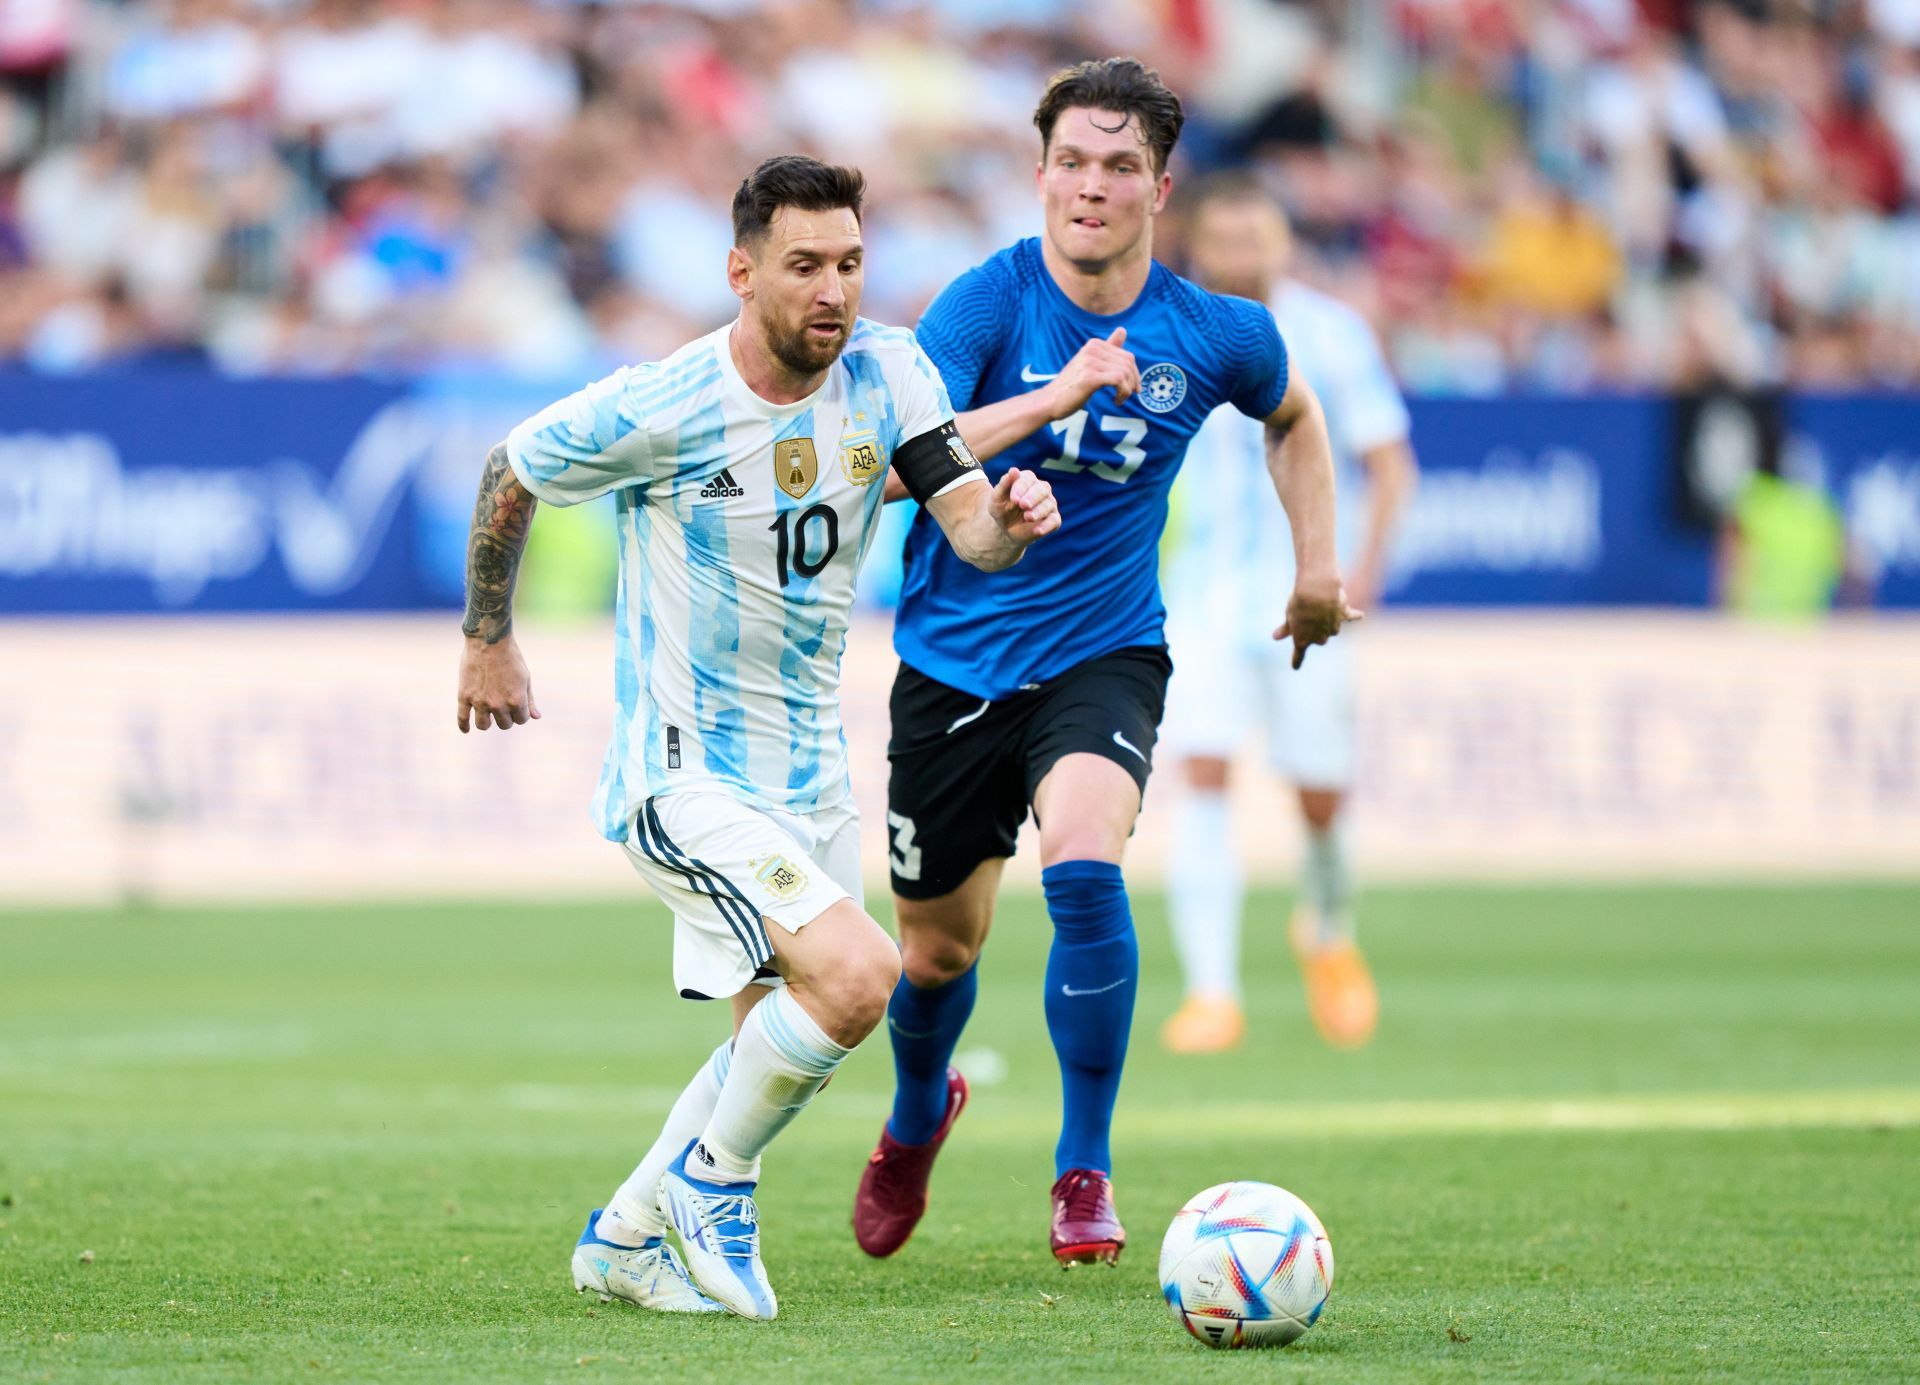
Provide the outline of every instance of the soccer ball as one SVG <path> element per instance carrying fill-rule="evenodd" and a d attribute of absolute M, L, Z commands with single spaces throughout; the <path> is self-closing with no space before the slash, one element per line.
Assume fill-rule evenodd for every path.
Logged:
<path fill-rule="evenodd" d="M 1280 1187 L 1258 1182 L 1232 1182 L 1211 1187 L 1191 1199 L 1176 1215 L 1164 1239 L 1159 1258 L 1159 1277 L 1164 1296 L 1175 1316 L 1193 1336 L 1213 1347 L 1286 1345 L 1305 1333 L 1321 1314 L 1333 1283 L 1334 1265 L 1330 1243 L 1321 1222 L 1303 1201 Z"/>

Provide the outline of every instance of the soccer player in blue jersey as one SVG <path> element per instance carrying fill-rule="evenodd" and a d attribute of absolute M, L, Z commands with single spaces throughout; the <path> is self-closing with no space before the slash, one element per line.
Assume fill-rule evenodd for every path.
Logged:
<path fill-rule="evenodd" d="M 1055 932 L 1045 981 L 1045 1013 L 1061 1069 L 1064 1103 L 1053 1190 L 1052 1253 L 1064 1264 L 1116 1260 L 1126 1240 L 1112 1201 L 1109 1132 L 1135 998 L 1138 953 L 1120 862 L 1142 800 L 1170 669 L 1156 569 L 1169 489 L 1194 431 L 1224 402 L 1269 425 L 1270 472 L 1291 523 L 1298 577 L 1275 638 L 1293 638 L 1295 663 L 1352 618 L 1335 564 L 1333 466 L 1325 423 L 1311 390 L 1289 367 L 1273 315 L 1261 304 L 1205 292 L 1152 260 L 1152 224 L 1172 190 L 1167 164 L 1183 120 L 1179 99 L 1137 61 L 1109 58 L 1056 75 L 1034 115 L 1042 142 L 1037 181 L 1045 228 L 961 276 L 928 308 L 917 337 L 947 384 L 963 437 L 992 475 L 1017 467 L 1051 479 L 1068 522 L 1013 575 L 987 579 L 950 560 L 924 514 L 911 528 L 895 641 L 902 663 L 891 697 L 890 862 L 904 973 L 888 1007 L 897 1081 L 894 1108 L 860 1183 L 853 1219 L 859 1244 L 876 1257 L 896 1252 L 924 1213 L 930 1166 L 968 1098 L 950 1059 L 975 1000 L 975 962 L 989 929 L 1001 870 L 1030 807 L 1039 825 L 1045 897 Z"/>

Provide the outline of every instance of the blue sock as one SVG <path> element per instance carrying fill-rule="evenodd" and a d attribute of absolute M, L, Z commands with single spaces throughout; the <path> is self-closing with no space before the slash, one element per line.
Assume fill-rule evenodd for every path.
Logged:
<path fill-rule="evenodd" d="M 903 974 L 888 1006 L 888 1025 L 896 1072 L 896 1096 L 887 1129 L 895 1140 L 908 1145 L 924 1144 L 934 1137 L 946 1115 L 948 1103 L 947 1067 L 974 1006 L 977 992 L 977 966 L 948 982 L 932 988 L 915 987 Z"/>
<path fill-rule="evenodd" d="M 1110 1126 L 1128 1041 L 1138 977 L 1138 947 L 1123 879 L 1118 864 L 1076 859 L 1046 867 L 1041 877 L 1055 933 L 1046 972 L 1045 1015 L 1061 1069 L 1063 1096 L 1062 1132 L 1056 1151 L 1056 1177 L 1076 1167 L 1111 1173 Z"/>

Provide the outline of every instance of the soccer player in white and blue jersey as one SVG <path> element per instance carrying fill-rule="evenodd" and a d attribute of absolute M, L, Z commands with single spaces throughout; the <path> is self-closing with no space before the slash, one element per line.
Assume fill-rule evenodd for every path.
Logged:
<path fill-rule="evenodd" d="M 1351 618 L 1335 563 L 1333 467 L 1321 412 L 1263 305 L 1205 292 L 1152 260 L 1152 225 L 1173 187 L 1166 167 L 1183 119 L 1179 99 L 1136 60 L 1082 63 L 1053 79 L 1036 112 L 1043 234 L 1004 250 L 950 284 L 927 310 L 917 334 L 951 390 L 962 433 L 990 471 L 1030 468 L 1052 480 L 1071 522 L 1013 576 L 991 578 L 949 562 L 924 517 L 911 529 L 895 644 L 903 662 L 892 693 L 889 804 L 892 879 L 905 973 L 888 1011 L 897 1078 L 894 1108 L 855 1195 L 856 1239 L 874 1256 L 898 1251 L 924 1213 L 930 1168 L 968 1095 L 950 1060 L 975 999 L 975 961 L 988 933 L 1001 871 L 1029 809 L 1038 820 L 1044 893 L 1054 933 L 1045 982 L 1045 1012 L 1064 1091 L 1049 1244 L 1061 1264 L 1116 1260 L 1126 1240 L 1112 1198 L 1110 1130 L 1137 986 L 1138 952 L 1120 861 L 1142 800 L 1169 672 L 1156 563 L 1169 489 L 1196 428 L 1221 403 L 1263 422 L 1273 437 L 1271 479 L 1292 521 L 1298 568 L 1283 627 L 1298 659 Z"/>
<path fill-rule="evenodd" d="M 742 306 L 738 320 L 656 363 L 623 369 L 527 420 L 488 458 L 470 548 L 458 724 L 507 729 L 539 716 L 509 619 L 513 578 L 537 501 L 563 505 L 614 494 L 620 547 L 613 734 L 593 806 L 600 826 L 675 915 L 674 983 L 686 998 L 731 998 L 735 1029 L 682 1093 L 652 1149 L 604 1207 L 591 1214 L 571 1260 L 575 1287 L 659 1309 L 773 1318 L 777 1304 L 760 1259 L 755 1191 L 761 1153 L 882 1017 L 900 969 L 896 944 L 862 908 L 857 839 L 837 685 L 857 571 L 874 531 L 890 466 L 967 563 L 997 571 L 1060 523 L 1048 483 L 1018 471 L 989 484 L 958 434 L 944 385 L 910 333 L 859 319 L 861 175 L 791 155 L 763 163 L 738 189 L 727 277 Z M 685 1263 L 664 1239 L 671 1223 Z"/>
<path fill-rule="evenodd" d="M 1341 639 L 1299 670 L 1290 670 L 1257 611 L 1261 595 L 1293 581 L 1286 518 L 1271 501 L 1259 426 L 1230 410 L 1218 410 L 1196 434 L 1177 494 L 1185 524 L 1166 574 L 1169 638 L 1179 660 L 1168 694 L 1164 742 L 1181 759 L 1186 788 L 1177 811 L 1169 866 L 1172 927 L 1187 986 L 1186 1000 L 1161 1031 L 1175 1053 L 1215 1052 L 1237 1045 L 1245 1033 L 1238 966 L 1243 888 L 1227 793 L 1231 760 L 1250 733 L 1263 734 L 1270 762 L 1296 789 L 1307 838 L 1290 932 L 1315 1026 L 1330 1043 L 1351 1048 L 1368 1042 L 1377 1021 L 1378 996 L 1357 940 L 1342 814 L 1355 752 L 1353 646 Z M 1336 546 L 1352 600 L 1371 610 L 1379 597 L 1394 529 L 1417 478 L 1409 414 L 1371 327 L 1356 310 L 1285 275 L 1292 237 L 1283 211 L 1255 181 L 1225 174 L 1204 184 L 1187 206 L 1189 251 L 1195 275 L 1211 289 L 1268 300 L 1287 342 L 1324 405 L 1342 494 Z"/>

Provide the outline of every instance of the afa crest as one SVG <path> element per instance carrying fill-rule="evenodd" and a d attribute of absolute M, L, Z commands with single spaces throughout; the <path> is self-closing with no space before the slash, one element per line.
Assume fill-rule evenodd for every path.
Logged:
<path fill-rule="evenodd" d="M 869 430 L 843 436 L 839 450 L 840 465 L 848 481 L 857 486 L 866 487 L 885 472 L 885 466 L 878 448 L 877 434 Z"/>
<path fill-rule="evenodd" d="M 762 863 L 755 873 L 755 878 L 777 898 L 785 901 L 792 900 L 807 888 L 809 881 L 805 872 L 781 856 L 775 856 Z"/>
<path fill-rule="evenodd" d="M 817 481 L 818 465 L 813 439 L 805 437 L 780 440 L 775 443 L 773 456 L 776 482 L 784 492 L 795 498 L 805 497 Z"/>

